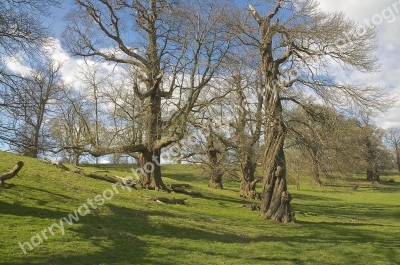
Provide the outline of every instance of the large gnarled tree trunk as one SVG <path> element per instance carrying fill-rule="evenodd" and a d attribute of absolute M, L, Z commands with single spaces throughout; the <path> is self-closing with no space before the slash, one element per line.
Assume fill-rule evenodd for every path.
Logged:
<path fill-rule="evenodd" d="M 159 190 L 163 191 L 168 190 L 166 186 L 162 180 L 161 173 L 160 157 L 160 153 L 161 153 L 159 149 L 156 149 L 151 152 L 147 151 L 141 154 L 139 160 L 138 158 L 138 162 L 140 177 L 139 183 L 143 188 L 150 189 Z"/>
<path fill-rule="evenodd" d="M 339 81 L 334 75 L 330 75 L 327 62 L 334 59 L 343 70 L 351 68 L 363 72 L 369 72 L 380 69 L 372 53 L 376 50 L 376 33 L 373 29 L 369 29 L 361 36 L 356 32 L 357 24 L 346 18 L 344 14 L 323 12 L 315 1 L 310 0 L 302 1 L 293 1 L 275 0 L 273 1 L 259 1 L 264 3 L 264 14 L 260 15 L 252 4 L 248 5 L 249 11 L 258 25 L 258 30 L 253 31 L 253 25 L 243 26 L 243 33 L 244 44 L 258 48 L 262 61 L 262 69 L 265 85 L 264 115 L 265 139 L 264 176 L 261 210 L 263 218 L 281 221 L 294 221 L 294 213 L 290 204 L 291 197 L 287 190 L 285 153 L 283 149 L 286 133 L 281 102 L 286 101 L 305 107 L 309 99 L 310 91 L 322 101 L 339 107 L 347 104 L 367 110 L 385 110 L 391 105 L 392 99 L 380 87 L 348 84 Z M 357 39 L 357 49 L 348 43 L 341 47 L 337 47 L 337 40 L 342 37 L 344 32 L 350 33 L 349 39 Z M 246 25 L 245 21 L 237 26 Z M 325 69 L 321 72 L 319 66 Z M 279 87 L 275 86 L 279 81 Z"/>
<path fill-rule="evenodd" d="M 140 177 L 139 184 L 144 188 L 158 190 L 168 190 L 163 182 L 161 174 L 161 167 L 160 163 L 161 151 L 160 143 L 162 136 L 162 129 L 161 104 L 160 77 L 155 80 L 147 81 L 148 91 L 152 91 L 152 93 L 146 100 L 146 110 L 145 137 L 144 146 L 138 158 L 138 165 L 140 169 Z M 160 76 L 160 70 L 155 67 L 153 76 Z"/>
<path fill-rule="evenodd" d="M 271 29 L 271 17 L 277 13 L 282 2 L 280 2 L 274 12 L 267 16 L 261 19 L 257 12 L 250 6 L 254 17 L 260 25 L 262 43 L 260 50 L 262 61 L 262 70 L 265 77 L 264 116 L 265 114 L 265 140 L 264 144 L 265 151 L 263 165 L 264 175 L 261 208 L 261 214 L 264 220 L 273 220 L 281 222 L 294 222 L 294 212 L 291 206 L 290 202 L 292 198 L 287 189 L 286 173 L 286 165 L 284 149 L 284 142 L 287 131 L 283 119 L 283 110 L 280 97 L 280 89 L 278 81 L 280 61 L 286 59 L 274 60 L 272 45 L 275 32 Z"/>
<path fill-rule="evenodd" d="M 266 101 L 272 103 L 267 109 L 268 110 L 266 123 L 265 142 L 265 151 L 263 167 L 264 174 L 261 209 L 262 217 L 266 220 L 273 220 L 283 222 L 294 222 L 294 212 L 290 204 L 291 196 L 287 190 L 286 173 L 286 164 L 284 150 L 284 143 L 286 132 L 286 128 L 282 118 L 282 107 L 279 99 L 268 90 L 269 99 L 276 98 L 272 101 L 270 100 Z"/>
<path fill-rule="evenodd" d="M 215 146 L 214 138 L 216 137 L 214 135 L 211 130 L 210 133 L 207 137 L 206 148 L 210 172 L 209 173 L 209 182 L 208 187 L 216 189 L 223 189 L 222 180 L 223 175 L 223 171 L 220 168 L 218 156 L 219 151 Z"/>
<path fill-rule="evenodd" d="M 246 158 L 246 162 L 240 165 L 241 177 L 240 175 L 241 182 L 240 187 L 239 196 L 244 198 L 260 200 L 260 195 L 256 192 L 255 187 L 256 189 L 256 183 L 260 181 L 262 179 L 255 179 L 256 163 L 252 162 L 250 157 Z"/>
<path fill-rule="evenodd" d="M 156 21 L 157 12 L 156 1 L 150 1 L 152 15 L 154 15 L 154 19 L 148 21 L 148 56 L 147 61 L 149 62 L 146 84 L 147 90 L 146 97 L 147 104 L 146 108 L 145 149 L 139 161 L 142 171 L 140 182 L 143 188 L 159 190 L 168 190 L 162 180 L 160 162 L 161 148 L 157 144 L 161 139 L 162 127 L 163 129 L 161 110 L 161 88 L 160 84 L 162 75 L 160 68 L 160 59 L 158 53 Z"/>

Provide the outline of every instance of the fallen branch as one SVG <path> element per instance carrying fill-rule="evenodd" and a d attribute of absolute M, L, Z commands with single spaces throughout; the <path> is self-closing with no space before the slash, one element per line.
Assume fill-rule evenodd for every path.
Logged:
<path fill-rule="evenodd" d="M 184 187 L 186 186 L 178 186 L 172 185 L 168 185 L 169 188 L 173 191 L 177 193 L 180 193 L 192 196 L 196 196 L 201 197 L 204 196 L 199 192 L 191 191 L 187 191 Z"/>
<path fill-rule="evenodd" d="M 0 176 L 0 181 L 1 185 L 4 185 L 5 181 L 12 178 L 16 176 L 18 176 L 19 171 L 21 170 L 24 165 L 25 164 L 21 161 L 18 161 L 17 163 L 12 170 L 6 173 L 4 173 L 1 175 Z"/>
<path fill-rule="evenodd" d="M 110 171 L 106 170 L 98 170 L 96 171 L 92 172 L 94 173 L 110 173 Z"/>
<path fill-rule="evenodd" d="M 61 162 L 53 161 L 50 159 L 46 157 L 45 156 L 44 160 L 49 163 L 52 164 L 52 165 L 67 171 L 70 171 L 69 168 L 62 164 Z"/>
<path fill-rule="evenodd" d="M 134 188 L 135 189 L 136 189 L 135 184 L 133 179 L 121 178 L 123 177 L 115 176 L 104 175 L 100 175 L 93 173 L 86 173 L 83 169 L 76 166 L 75 165 L 76 170 L 71 170 L 59 162 L 53 161 L 52 160 L 48 158 L 44 158 L 45 161 L 62 169 L 66 171 L 67 171 L 87 177 L 99 180 L 108 181 L 106 182 L 116 183 Z"/>
<path fill-rule="evenodd" d="M 186 204 L 185 202 L 186 198 L 180 199 L 173 198 L 171 199 L 164 197 L 158 197 L 146 196 L 138 195 L 138 197 L 143 198 L 147 200 L 155 201 L 160 203 L 173 204 Z"/>
<path fill-rule="evenodd" d="M 167 186 L 171 188 L 171 189 L 175 187 L 180 187 L 187 188 L 191 186 L 189 184 L 177 183 L 175 184 L 168 184 Z"/>

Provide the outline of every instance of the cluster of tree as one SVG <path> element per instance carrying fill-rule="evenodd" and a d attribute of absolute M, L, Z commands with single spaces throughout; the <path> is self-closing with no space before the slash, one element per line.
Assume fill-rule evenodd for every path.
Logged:
<path fill-rule="evenodd" d="M 235 174 L 232 165 L 238 165 L 240 182 L 240 197 L 261 199 L 261 211 L 263 218 L 286 222 L 294 220 L 290 194 L 287 189 L 287 164 L 296 157 L 309 162 L 314 182 L 320 186 L 320 172 L 327 174 L 353 171 L 364 163 L 370 179 L 377 179 L 384 151 L 382 147 L 382 131 L 371 124 L 369 118 L 374 112 L 387 110 L 393 102 L 383 88 L 362 84 L 350 84 L 332 75 L 331 68 L 336 62 L 347 74 L 356 71 L 370 73 L 379 69 L 373 54 L 377 42 L 375 29 L 365 29 L 364 34 L 359 34 L 357 24 L 340 13 L 324 13 L 314 0 L 271 0 L 257 1 L 257 5 L 237 6 L 228 0 L 103 0 L 75 0 L 73 8 L 66 18 L 68 23 L 63 35 L 63 44 L 70 54 L 84 59 L 76 84 L 66 84 L 60 76 L 61 65 L 43 56 L 43 44 L 50 45 L 48 34 L 40 24 L 40 17 L 34 19 L 37 28 L 24 28 L 26 16 L 33 10 L 43 12 L 45 1 L 19 1 L 7 0 L 1 7 L 1 13 L 15 14 L 17 22 L 10 22 L 10 27 L 0 25 L 0 43 L 3 56 L 24 54 L 25 62 L 31 62 L 26 72 L 11 72 L 4 64 L 1 69 L 0 124 L 0 139 L 11 148 L 23 154 L 35 157 L 41 152 L 67 152 L 77 164 L 82 154 L 97 157 L 123 154 L 134 158 L 142 169 L 139 184 L 145 189 L 168 190 L 161 177 L 160 159 L 162 154 L 178 156 L 178 160 L 206 163 L 210 179 L 209 187 L 222 188 L 222 176 Z M 387 139 L 398 153 L 398 134 L 393 132 Z M 255 169 L 260 164 L 263 170 L 263 178 L 255 178 Z M 256 194 L 255 185 L 262 180 L 262 194 Z M 361 119 L 349 114 L 355 111 L 368 118 Z M 343 44 L 344 37 L 353 41 Z"/>

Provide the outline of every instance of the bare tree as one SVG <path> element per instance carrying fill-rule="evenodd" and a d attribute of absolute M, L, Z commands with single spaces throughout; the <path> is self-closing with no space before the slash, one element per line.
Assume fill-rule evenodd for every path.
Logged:
<path fill-rule="evenodd" d="M 0 139 L 8 145 L 15 137 L 14 129 L 18 129 L 20 133 L 24 129 L 19 127 L 21 120 L 14 120 L 18 107 L 26 107 L 27 102 L 23 103 L 20 91 L 21 87 L 26 87 L 28 82 L 21 73 L 13 71 L 8 67 L 14 64 L 33 65 L 37 61 L 41 61 L 40 55 L 43 55 L 43 46 L 51 44 L 49 29 L 42 23 L 45 17 L 51 15 L 51 7 L 55 6 L 61 1 L 55 0 L 27 0 L 23 1 L 13 0 L 4 0 L 0 2 L 0 114 L 2 118 L 0 122 Z M 35 150 L 31 155 L 35 156 Z M 18 104 L 25 104 L 20 106 Z"/>
<path fill-rule="evenodd" d="M 311 116 L 306 114 L 302 108 L 297 108 L 294 110 L 286 121 L 288 128 L 288 139 L 287 144 L 292 148 L 296 147 L 302 151 L 304 157 L 308 157 L 310 161 L 310 168 L 313 184 L 318 186 L 322 185 L 320 174 L 322 163 L 323 152 L 329 148 L 333 148 L 333 146 L 329 146 L 328 139 L 329 134 L 333 134 L 333 128 L 323 124 L 326 123 L 330 123 L 329 119 L 332 114 L 321 106 L 314 106 L 310 103 L 308 107 L 308 112 L 314 114 Z"/>
<path fill-rule="evenodd" d="M 362 162 L 363 158 L 360 149 L 359 138 L 360 132 L 353 117 L 339 113 L 332 108 L 314 103 L 316 100 L 311 97 L 308 104 L 303 106 L 308 110 L 306 112 L 303 107 L 296 106 L 293 110 L 287 112 L 285 120 L 288 127 L 288 133 L 285 145 L 285 149 L 291 149 L 295 156 L 301 156 L 303 160 L 302 165 L 302 169 L 310 173 L 314 185 L 321 186 L 322 182 L 321 177 L 324 176 L 327 181 L 333 181 L 338 178 L 344 178 L 361 171 L 364 166 Z M 291 160 L 296 164 L 296 159 Z"/>
<path fill-rule="evenodd" d="M 393 150 L 394 152 L 396 165 L 399 172 L 400 172 L 400 130 L 397 128 L 389 128 L 386 132 L 386 141 Z"/>
<path fill-rule="evenodd" d="M 133 1 L 109 0 L 101 1 L 75 0 L 76 8 L 68 16 L 69 23 L 64 35 L 64 42 L 74 55 L 107 61 L 120 65 L 133 74 L 133 90 L 138 98 L 143 102 L 145 122 L 143 130 L 144 137 L 142 142 L 131 139 L 116 150 L 116 148 L 90 150 L 91 154 L 97 156 L 113 153 L 139 153 L 139 165 L 143 168 L 152 165 L 150 173 L 143 173 L 140 182 L 143 187 L 160 190 L 166 189 L 161 177 L 160 160 L 161 149 L 182 138 L 185 134 L 186 123 L 204 86 L 213 78 L 230 46 L 230 36 L 227 32 L 226 22 L 229 18 L 227 11 L 230 5 L 208 1 L 193 0 L 189 1 L 137 0 Z"/>
<path fill-rule="evenodd" d="M 364 162 L 364 166 L 366 169 L 366 180 L 371 181 L 375 181 L 379 182 L 380 178 L 378 172 L 379 167 L 384 169 L 387 167 L 385 165 L 387 160 L 388 154 L 387 156 L 388 151 L 383 142 L 385 134 L 384 130 L 375 125 L 368 114 L 362 114 L 357 121 L 357 125 L 359 129 L 359 134 L 358 141 Z"/>
<path fill-rule="evenodd" d="M 259 62 L 254 51 L 244 46 L 236 49 L 229 58 L 229 64 L 225 66 L 225 72 L 226 76 L 223 83 L 231 92 L 218 103 L 223 106 L 221 112 L 222 130 L 217 130 L 216 134 L 221 142 L 233 153 L 234 158 L 233 162 L 238 164 L 239 168 L 240 187 L 239 196 L 245 198 L 260 199 L 255 189 L 256 183 L 260 181 L 260 178 L 255 179 L 255 173 L 261 152 L 260 143 L 260 137 L 262 136 L 263 122 L 263 80 L 260 73 Z"/>
<path fill-rule="evenodd" d="M 0 138 L 16 151 L 24 155 L 36 158 L 40 150 L 44 150 L 48 144 L 48 129 L 45 123 L 52 115 L 52 110 L 50 106 L 55 104 L 60 97 L 64 84 L 60 76 L 60 64 L 51 61 L 47 61 L 31 69 L 15 86 L 11 86 L 3 96 L 7 106 L 3 110 L 4 118 L 2 122 L 2 128 L 3 132 Z"/>
<path fill-rule="evenodd" d="M 50 130 L 50 134 L 55 143 L 55 148 L 58 148 L 66 146 L 75 146 L 80 148 L 66 149 L 65 151 L 73 158 L 73 162 L 75 166 L 79 165 L 80 158 L 84 152 L 82 150 L 87 149 L 92 142 L 91 125 L 90 121 L 92 116 L 92 109 L 87 107 L 85 98 L 82 92 L 71 88 L 67 88 L 63 91 L 64 97 L 56 106 L 56 113 L 58 114 L 49 121 Z"/>
<path fill-rule="evenodd" d="M 384 89 L 365 85 L 351 85 L 332 77 L 331 66 L 333 62 L 338 62 L 343 70 L 356 70 L 362 72 L 373 72 L 378 70 L 376 59 L 371 53 L 377 48 L 376 33 L 374 29 L 365 29 L 361 35 L 357 24 L 346 18 L 343 13 L 329 13 L 323 12 L 315 1 L 309 0 L 290 0 L 284 1 L 266 0 L 257 2 L 265 4 L 258 6 L 248 5 L 252 17 L 252 21 L 245 17 L 237 27 L 242 29 L 243 33 L 241 37 L 243 43 L 256 46 L 259 50 L 265 82 L 264 96 L 265 150 L 263 165 L 264 173 L 261 212 L 263 218 L 286 222 L 294 221 L 294 212 L 290 204 L 291 196 L 287 189 L 284 145 L 287 129 L 284 119 L 285 104 L 287 101 L 304 107 L 303 100 L 308 93 L 314 93 L 322 103 L 337 107 L 350 107 L 367 109 L 372 108 L 383 109 L 387 107 Z M 285 71 L 296 69 L 286 81 L 280 82 Z M 267 7 L 262 14 L 258 11 L 263 7 Z M 346 43 L 343 39 L 350 39 L 351 42 Z"/>

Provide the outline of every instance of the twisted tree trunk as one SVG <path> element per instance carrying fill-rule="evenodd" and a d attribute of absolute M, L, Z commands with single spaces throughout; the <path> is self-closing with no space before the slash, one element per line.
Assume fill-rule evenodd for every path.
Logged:
<path fill-rule="evenodd" d="M 283 110 L 279 94 L 279 88 L 277 88 L 275 82 L 277 75 L 277 69 L 275 73 L 266 70 L 267 78 L 265 94 L 265 150 L 263 168 L 264 172 L 263 189 L 262 194 L 261 211 L 262 217 L 266 220 L 273 220 L 281 222 L 295 222 L 294 213 L 290 203 L 292 198 L 290 194 L 287 190 L 286 171 L 286 163 L 284 149 L 284 143 L 287 130 L 283 120 Z M 263 61 L 265 65 L 264 69 L 273 69 L 272 65 L 268 65 L 272 62 L 272 57 L 266 56 Z"/>
<path fill-rule="evenodd" d="M 290 56 L 292 51 L 290 50 L 277 59 L 274 59 L 273 50 L 274 35 L 278 32 L 276 26 L 277 20 L 272 24 L 270 20 L 276 16 L 284 1 L 279 1 L 276 5 L 275 9 L 268 15 L 261 17 L 252 5 L 248 5 L 250 12 L 260 27 L 260 36 L 261 44 L 259 47 L 262 60 L 262 67 L 264 86 L 264 110 L 265 120 L 264 124 L 265 128 L 264 137 L 265 151 L 264 155 L 263 168 L 264 173 L 261 209 L 261 215 L 266 220 L 274 220 L 284 222 L 294 222 L 294 212 L 290 204 L 291 196 L 287 190 L 286 173 L 286 164 L 284 150 L 284 143 L 287 130 L 283 120 L 283 110 L 280 95 L 281 88 L 279 82 L 279 68 Z"/>
<path fill-rule="evenodd" d="M 286 129 L 280 115 L 271 119 L 267 124 L 266 141 L 265 139 L 266 148 L 263 167 L 264 171 L 263 191 L 262 194 L 261 211 L 262 217 L 266 220 L 273 220 L 283 222 L 291 222 L 295 221 L 294 216 L 294 212 L 291 206 L 290 202 L 292 198 L 290 194 L 287 190 L 286 173 L 286 164 L 284 150 L 284 142 Z M 280 105 L 279 101 L 278 108 Z"/>

